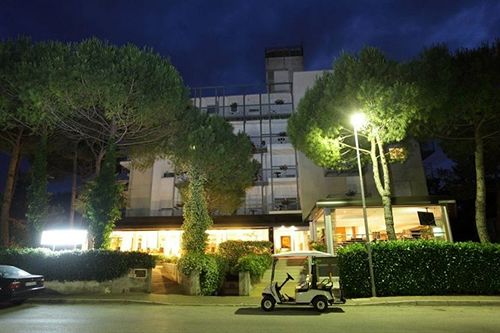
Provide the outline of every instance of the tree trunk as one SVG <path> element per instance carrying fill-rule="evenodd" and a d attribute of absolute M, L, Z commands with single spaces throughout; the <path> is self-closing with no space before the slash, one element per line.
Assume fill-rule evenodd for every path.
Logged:
<path fill-rule="evenodd" d="M 9 231 L 9 221 L 11 204 L 14 192 L 15 177 L 18 169 L 21 150 L 21 145 L 23 130 L 21 129 L 18 133 L 14 146 L 12 148 L 9 164 L 6 183 L 5 188 L 3 195 L 3 200 L 1 209 L 0 222 L 0 232 L 1 238 L 0 247 L 8 247 L 10 242 Z"/>
<path fill-rule="evenodd" d="M 380 160 L 382 165 L 383 179 L 383 183 L 381 178 L 379 166 L 379 157 L 377 157 L 377 145 L 380 150 L 381 146 L 375 138 L 371 138 L 371 148 L 370 155 L 372 163 L 374 181 L 378 192 L 381 197 L 384 208 L 384 216 L 387 235 L 389 240 L 395 240 L 396 236 L 394 226 L 392 207 L 390 183 L 390 176 L 387 163 L 385 156 Z M 382 149 L 379 156 L 383 156 L 383 149 Z"/>
<path fill-rule="evenodd" d="M 486 191 L 485 187 L 484 166 L 484 146 L 483 141 L 477 130 L 475 136 L 475 153 L 476 185 L 475 214 L 475 219 L 477 231 L 479 238 L 481 243 L 489 243 L 490 239 L 487 228 L 486 222 L 485 205 Z"/>
<path fill-rule="evenodd" d="M 496 229 L 496 242 L 500 242 L 500 181 L 497 176 L 496 183 Z"/>
<path fill-rule="evenodd" d="M 106 150 L 102 149 L 101 150 L 97 156 L 96 158 L 95 171 L 95 175 L 96 177 L 99 176 L 101 170 L 101 166 L 103 159 L 105 155 L 105 151 Z"/>
<path fill-rule="evenodd" d="M 395 240 L 397 239 L 395 230 L 394 226 L 394 222 L 392 206 L 392 196 L 391 181 L 390 172 L 387 160 L 385 153 L 384 148 L 379 137 L 377 135 L 376 139 L 379 151 L 380 161 L 381 161 L 383 177 L 384 189 L 384 195 L 382 196 L 382 200 L 384 208 L 384 214 L 387 234 L 389 240 Z"/>
<path fill-rule="evenodd" d="M 78 157 L 78 143 L 76 143 L 73 158 L 72 182 L 71 199 L 69 222 L 70 227 L 74 226 L 75 207 L 76 205 L 77 179 Z"/>

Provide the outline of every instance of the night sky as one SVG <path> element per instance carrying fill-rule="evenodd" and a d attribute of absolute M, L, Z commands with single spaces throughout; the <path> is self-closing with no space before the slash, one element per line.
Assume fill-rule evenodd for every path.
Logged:
<path fill-rule="evenodd" d="M 0 5 L 0 39 L 23 35 L 31 36 L 35 41 L 44 40 L 76 41 L 95 36 L 116 44 L 133 43 L 139 46 L 147 46 L 170 58 L 190 87 L 264 83 L 264 48 L 269 47 L 304 45 L 305 70 L 329 69 L 333 59 L 342 51 L 356 51 L 367 45 L 379 47 L 392 58 L 403 60 L 413 57 L 425 47 L 438 43 L 446 43 L 453 49 L 461 47 L 475 47 L 481 43 L 500 37 L 500 1 L 461 1 L 457 0 L 411 1 L 355 1 L 328 0 L 324 1 L 302 0 L 228 0 L 192 1 L 188 0 L 136 1 L 89 0 L 75 1 L 68 0 L 52 1 L 3 0 Z M 0 158 L 0 189 L 3 189 L 5 177 L 5 158 Z"/>
<path fill-rule="evenodd" d="M 219 85 L 260 83 L 264 81 L 264 47 L 304 45 L 305 69 L 310 70 L 329 68 L 333 59 L 341 50 L 356 51 L 366 45 L 380 47 L 392 58 L 407 59 L 419 53 L 423 47 L 442 42 L 447 43 L 451 48 L 472 47 L 500 36 L 500 1 L 461 1 L 457 0 L 409 1 L 369 1 L 259 0 L 153 1 L 71 0 L 49 1 L 3 0 L 0 9 L 0 38 L 14 37 L 20 34 L 32 36 L 36 40 L 52 39 L 66 41 L 77 41 L 94 36 L 119 44 L 130 42 L 140 46 L 152 47 L 161 54 L 170 58 L 190 87 Z"/>

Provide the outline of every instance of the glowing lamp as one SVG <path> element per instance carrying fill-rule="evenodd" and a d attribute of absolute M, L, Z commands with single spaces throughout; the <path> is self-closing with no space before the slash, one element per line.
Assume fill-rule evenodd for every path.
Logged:
<path fill-rule="evenodd" d="M 47 230 L 42 232 L 41 241 L 41 245 L 45 246 L 49 246 L 53 248 L 59 246 L 71 246 L 75 247 L 80 246 L 83 248 L 87 245 L 87 230 L 71 229 L 62 229 L 58 230 Z"/>
<path fill-rule="evenodd" d="M 354 128 L 354 129 L 358 130 L 364 126 L 366 126 L 365 125 L 367 121 L 365 114 L 361 113 L 356 113 L 351 116 L 351 123 Z"/>

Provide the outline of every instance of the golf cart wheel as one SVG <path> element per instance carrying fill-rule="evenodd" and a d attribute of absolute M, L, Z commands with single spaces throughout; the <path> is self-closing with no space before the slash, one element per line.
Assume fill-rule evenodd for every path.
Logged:
<path fill-rule="evenodd" d="M 316 311 L 320 312 L 324 312 L 327 310 L 328 306 L 328 301 L 326 297 L 324 296 L 318 296 L 313 299 L 312 304 Z"/>
<path fill-rule="evenodd" d="M 265 295 L 262 300 L 261 302 L 261 306 L 262 310 L 267 311 L 269 311 L 268 312 L 273 310 L 275 306 L 275 299 L 270 295 Z"/>

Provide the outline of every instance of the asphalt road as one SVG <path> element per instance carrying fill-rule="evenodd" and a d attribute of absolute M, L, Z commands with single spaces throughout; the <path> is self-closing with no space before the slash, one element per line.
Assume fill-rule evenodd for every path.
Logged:
<path fill-rule="evenodd" d="M 173 306 L 130 304 L 87 305 L 67 304 L 52 305 L 36 304 L 27 304 L 13 307 L 0 307 L 0 333 L 41 333 L 104 332 L 108 333 L 186 332 L 206 333 L 271 332 L 340 332 L 344 333 L 357 332 L 427 332 L 482 333 L 493 332 L 498 333 L 500 325 L 500 307 L 474 306 L 457 307 L 453 306 L 440 307 L 426 306 L 357 306 L 332 308 L 328 313 L 319 314 L 308 308 L 280 308 L 270 313 L 261 312 L 259 308 L 245 308 L 226 306 Z"/>

